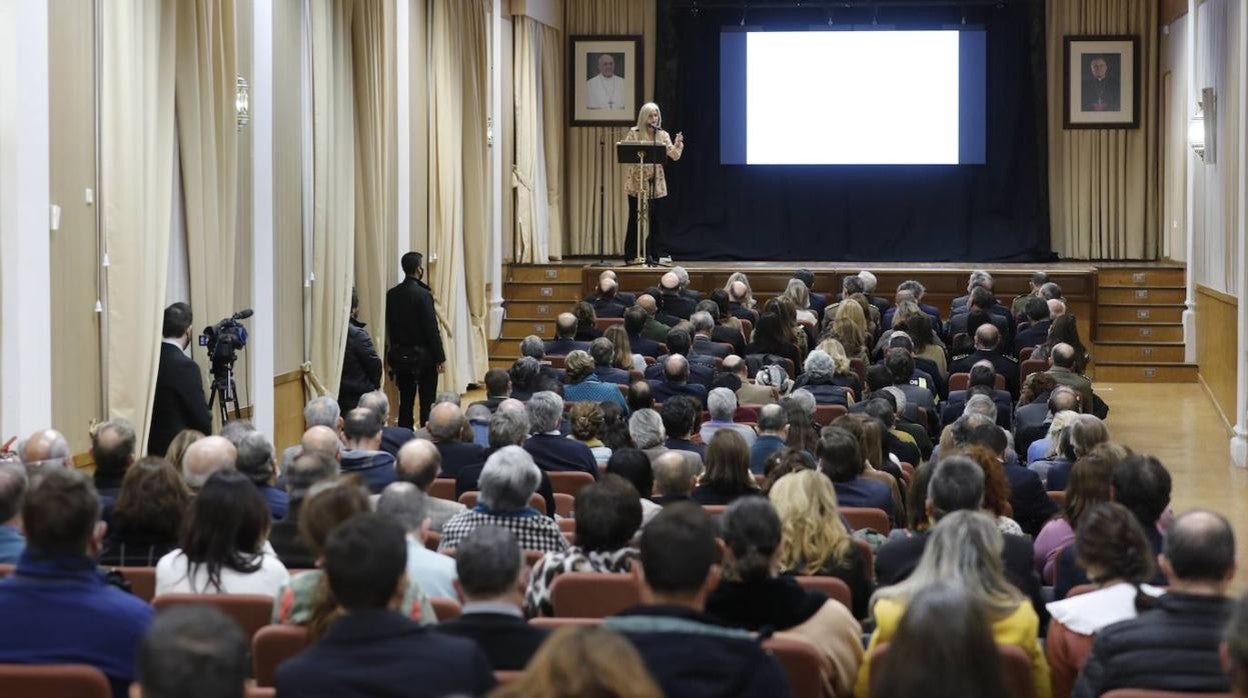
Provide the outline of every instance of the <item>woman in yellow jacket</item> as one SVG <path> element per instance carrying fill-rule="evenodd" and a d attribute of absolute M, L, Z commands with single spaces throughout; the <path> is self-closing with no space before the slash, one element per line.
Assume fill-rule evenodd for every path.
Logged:
<path fill-rule="evenodd" d="M 1023 650 L 1031 660 L 1033 681 L 1036 698 L 1051 698 L 1049 670 L 1038 640 L 1038 618 L 1028 599 L 1006 580 L 1001 559 L 1004 542 L 994 520 L 983 513 L 966 510 L 946 514 L 933 529 L 921 559 L 913 574 L 902 583 L 879 589 L 872 598 L 872 611 L 876 624 L 854 690 L 856 698 L 870 698 L 870 657 L 878 645 L 892 641 L 910 599 L 920 590 L 936 584 L 943 584 L 963 589 L 982 607 L 992 624 L 992 633 L 997 645 L 1014 645 Z"/>

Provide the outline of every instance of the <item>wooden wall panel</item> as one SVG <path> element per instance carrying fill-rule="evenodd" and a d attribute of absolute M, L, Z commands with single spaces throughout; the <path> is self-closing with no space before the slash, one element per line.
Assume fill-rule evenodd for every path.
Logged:
<path fill-rule="evenodd" d="M 302 413 L 305 402 L 301 371 L 296 370 L 274 377 L 274 403 L 275 409 L 273 442 L 279 452 L 285 448 L 299 443 L 304 430 Z"/>
<path fill-rule="evenodd" d="M 64 432 L 75 453 L 89 448 L 89 424 L 102 418 L 99 328 L 95 305 L 97 299 L 98 245 L 95 207 L 86 203 L 86 189 L 96 190 L 93 11 L 93 0 L 50 0 L 49 9 L 49 37 L 50 201 L 60 207 L 60 227 L 51 233 L 51 309 L 52 426 Z"/>
<path fill-rule="evenodd" d="M 1197 285 L 1196 324 L 1197 340 L 1197 360 L 1201 379 L 1225 419 L 1236 414 L 1237 363 L 1234 359 L 1237 345 L 1237 330 L 1238 304 L 1235 298 L 1202 285 Z"/>

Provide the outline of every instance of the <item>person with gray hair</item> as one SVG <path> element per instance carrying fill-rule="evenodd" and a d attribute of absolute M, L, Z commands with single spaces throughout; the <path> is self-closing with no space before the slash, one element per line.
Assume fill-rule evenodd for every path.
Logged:
<path fill-rule="evenodd" d="M 29 471 L 44 467 L 68 467 L 72 465 L 72 451 L 66 438 L 59 431 L 52 429 L 38 431 L 19 443 L 16 450 L 22 463 Z"/>
<path fill-rule="evenodd" d="M 700 434 L 703 443 L 709 444 L 714 434 L 722 429 L 735 431 L 745 440 L 748 447 L 752 447 L 756 441 L 757 435 L 753 427 L 735 422 L 734 417 L 738 405 L 736 395 L 733 391 L 726 388 L 715 388 L 709 394 L 707 402 L 710 419 L 701 425 Z"/>
<path fill-rule="evenodd" d="M 507 446 L 522 446 L 529 437 L 529 416 L 525 405 L 513 399 L 508 399 L 499 404 L 499 408 L 489 420 L 489 455 Z M 481 463 L 463 468 L 455 478 L 456 486 L 456 498 L 467 492 L 480 490 L 480 477 L 488 460 L 484 459 Z M 549 477 L 543 469 L 537 492 L 545 499 L 547 515 L 553 517 L 555 513 L 555 505 L 552 486 Z"/>
<path fill-rule="evenodd" d="M 509 375 L 511 383 L 511 397 L 524 401 L 530 398 L 537 386 L 538 380 L 545 370 L 555 371 L 550 366 L 543 366 L 539 359 L 529 356 L 521 356 L 513 364 L 509 371 Z"/>
<path fill-rule="evenodd" d="M 381 450 L 396 457 L 400 448 L 410 440 L 417 438 L 415 432 L 411 429 L 403 427 L 389 425 L 389 417 L 390 401 L 384 390 L 376 390 L 364 394 L 359 398 L 358 407 L 369 409 L 378 415 L 383 424 Z"/>
<path fill-rule="evenodd" d="M 711 314 L 705 311 L 698 311 L 691 314 L 690 319 L 690 327 L 692 335 L 692 341 L 689 351 L 689 356 L 708 356 L 722 359 L 733 354 L 733 348 L 727 344 L 716 342 L 713 337 L 715 326 L 715 321 Z"/>
<path fill-rule="evenodd" d="M 252 422 L 248 420 L 240 418 L 235 418 L 228 421 L 223 425 L 220 434 L 224 438 L 230 441 L 237 449 L 241 440 L 245 435 L 255 432 L 256 428 Z"/>
<path fill-rule="evenodd" d="M 358 474 L 371 492 L 378 493 L 395 479 L 395 457 L 380 450 L 382 435 L 382 423 L 377 414 L 367 409 L 357 407 L 349 412 L 344 420 L 343 437 L 345 448 L 341 453 L 340 464 L 343 472 Z"/>
<path fill-rule="evenodd" d="M 563 418 L 563 399 L 553 392 L 543 390 L 533 395 L 527 406 L 532 434 L 524 445 L 524 450 L 528 452 L 541 470 L 551 472 L 567 471 L 582 472 L 598 477 L 597 461 L 591 449 L 582 442 L 567 438 L 560 432 L 560 424 Z M 609 386 L 618 398 L 622 398 L 613 386 Z"/>
<path fill-rule="evenodd" d="M 188 447 L 184 455 L 182 465 L 183 477 L 189 487 L 196 492 L 202 487 L 213 473 L 224 470 L 234 470 L 238 451 L 231 442 L 220 436 L 208 436 L 195 442 Z"/>
<path fill-rule="evenodd" d="M 472 442 L 484 448 L 488 446 L 488 425 L 492 412 L 489 406 L 482 403 L 474 403 L 468 407 L 464 414 L 472 433 Z"/>
<path fill-rule="evenodd" d="M 239 472 L 247 476 L 256 486 L 267 504 L 272 519 L 277 520 L 283 519 L 287 515 L 289 507 L 289 497 L 286 491 L 275 486 L 276 478 L 276 466 L 274 460 L 274 449 L 269 439 L 259 432 L 254 430 L 243 435 L 236 444 L 237 451 L 236 468 Z"/>
<path fill-rule="evenodd" d="M 328 394 L 311 399 L 307 402 L 303 411 L 305 434 L 314 427 L 320 426 L 328 428 L 336 434 L 341 432 L 343 424 L 340 407 L 336 399 Z M 285 473 L 292 461 L 304 452 L 302 445 L 294 445 L 283 450 L 280 467 L 279 474 Z"/>
<path fill-rule="evenodd" d="M 614 365 L 616 347 L 612 340 L 604 336 L 594 339 L 590 344 L 589 353 L 594 363 L 593 373 L 601 381 L 614 384 L 627 385 L 630 379 L 630 371 L 623 368 L 619 368 Z"/>
<path fill-rule="evenodd" d="M 27 475 L 24 467 L 17 463 L 0 463 L 0 564 L 16 564 L 26 546 L 26 539 L 22 531 L 22 520 L 21 513 L 23 500 L 27 486 Z"/>
<path fill-rule="evenodd" d="M 471 431 L 459 406 L 448 403 L 440 403 L 433 406 L 426 425 L 431 439 L 441 456 L 441 477 L 455 478 L 463 469 L 484 463 L 487 456 L 486 449 L 473 440 L 465 441 L 463 437 L 465 430 Z"/>
<path fill-rule="evenodd" d="M 440 500 L 430 497 L 415 484 L 408 482 L 395 482 L 385 488 L 376 503 L 376 512 L 393 520 L 405 529 L 407 540 L 407 574 L 409 579 L 418 583 L 420 588 L 430 597 L 457 598 L 455 583 L 456 575 L 456 565 L 453 558 L 430 550 L 426 545 L 431 529 L 429 511 L 429 505 Z M 460 504 L 461 512 L 465 508 Z"/>
<path fill-rule="evenodd" d="M 763 474 L 768 458 L 775 452 L 785 447 L 788 434 L 788 422 L 784 409 L 778 404 L 763 405 L 758 411 L 757 421 L 758 435 L 750 450 L 750 468 L 752 473 Z"/>
<path fill-rule="evenodd" d="M 681 451 L 669 450 L 654 458 L 652 465 L 654 476 L 654 489 L 657 494 L 651 498 L 654 503 L 664 506 L 679 502 L 692 502 L 692 494 L 697 482 L 698 473 L 690 465 L 686 458 L 681 457 Z"/>
<path fill-rule="evenodd" d="M 667 433 L 660 413 L 652 409 L 636 410 L 629 418 L 628 425 L 629 434 L 636 448 L 644 452 L 654 468 L 660 456 L 669 451 L 680 455 L 689 471 L 699 476 L 704 468 L 702 457 L 697 452 L 675 449 L 669 449 L 666 445 Z"/>
<path fill-rule="evenodd" d="M 464 603 L 461 614 L 458 618 L 440 623 L 436 631 L 473 640 L 486 654 L 494 671 L 522 671 L 550 633 L 525 621 L 522 607 L 526 578 L 523 554 L 515 536 L 507 529 L 495 526 L 483 526 L 476 529 L 463 540 L 456 553 L 455 562 L 459 577 L 456 586 Z"/>
<path fill-rule="evenodd" d="M 415 439 L 403 445 L 399 452 L 396 467 L 396 481 L 413 484 L 418 490 L 427 494 L 439 473 L 442 461 L 439 451 L 431 442 L 421 439 Z M 465 506 L 456 501 L 429 497 L 425 503 L 424 508 L 429 518 L 429 530 L 439 532 L 446 521 L 465 510 Z"/>
<path fill-rule="evenodd" d="M 93 480 L 104 507 L 108 509 L 119 494 L 125 473 L 135 460 L 136 444 L 136 435 L 133 425 L 127 420 L 120 418 L 99 423 L 91 432 L 91 455 L 95 465 Z"/>
<path fill-rule="evenodd" d="M 963 414 L 979 414 L 984 416 L 991 420 L 995 423 L 998 416 L 998 411 L 995 403 L 991 397 L 983 394 L 973 394 L 967 400 L 963 410 Z"/>
<path fill-rule="evenodd" d="M 805 410 L 807 414 L 813 418 L 817 404 L 817 401 L 813 393 L 806 389 L 802 388 L 792 391 L 787 397 L 791 402 L 795 403 Z"/>
<path fill-rule="evenodd" d="M 949 514 L 962 511 L 980 512 L 985 498 L 985 477 L 983 469 L 978 463 L 964 456 L 950 456 L 938 462 L 930 463 L 922 467 L 933 469 L 928 484 L 925 505 L 929 528 L 904 539 L 893 539 L 881 546 L 876 555 L 877 582 L 882 586 L 899 584 L 907 579 L 919 565 L 930 537 L 931 528 Z M 1033 567 L 1031 539 L 1023 536 L 1003 535 L 1004 547 L 998 549 L 998 558 L 994 564 L 1004 568 L 1005 578 L 1032 600 L 1032 607 L 1042 620 L 1047 618 L 1038 577 Z M 995 518 L 991 525 L 996 532 Z"/>
<path fill-rule="evenodd" d="M 815 399 L 816 405 L 840 405 L 848 408 L 850 403 L 849 392 L 844 380 L 838 375 L 838 368 L 832 356 L 822 349 L 815 349 L 808 353 L 803 365 L 804 371 L 793 384 L 793 388 L 808 391 Z"/>
<path fill-rule="evenodd" d="M 514 533 L 523 549 L 550 552 L 562 552 L 569 546 L 554 520 L 531 508 L 528 503 L 542 480 L 542 472 L 526 450 L 517 446 L 506 446 L 494 452 L 487 460 L 480 477 L 480 493 L 476 507 L 454 517 L 444 525 L 438 552 L 457 548 L 460 541 L 480 525 L 501 525 Z"/>
<path fill-rule="evenodd" d="M 331 483 L 339 477 L 340 469 L 337 461 L 318 451 L 309 450 L 296 458 L 287 469 L 285 475 L 285 484 L 289 499 L 289 507 L 286 517 L 272 523 L 268 536 L 269 543 L 280 560 L 290 569 L 308 569 L 316 566 L 316 556 L 300 536 L 299 523 L 302 505 L 314 486 L 320 483 Z M 324 429 L 328 432 L 328 427 L 313 427 L 313 429 Z"/>

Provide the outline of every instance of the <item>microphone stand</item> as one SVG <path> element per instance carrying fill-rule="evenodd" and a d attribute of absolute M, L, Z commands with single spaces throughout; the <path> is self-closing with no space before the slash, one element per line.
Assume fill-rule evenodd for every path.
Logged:
<path fill-rule="evenodd" d="M 605 164 L 606 160 L 605 155 L 605 139 L 600 135 L 599 142 L 599 203 L 599 219 L 600 265 L 605 265 Z"/>

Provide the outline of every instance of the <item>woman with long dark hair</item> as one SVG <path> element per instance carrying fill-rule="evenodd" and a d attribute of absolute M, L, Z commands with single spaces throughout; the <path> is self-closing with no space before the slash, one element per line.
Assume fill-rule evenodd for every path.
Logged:
<path fill-rule="evenodd" d="M 705 471 L 691 494 L 693 500 L 704 505 L 721 505 L 728 504 L 743 495 L 761 493 L 749 468 L 749 449 L 744 438 L 735 431 L 721 429 L 714 434 L 708 445 L 705 460 Z"/>
<path fill-rule="evenodd" d="M 1074 348 L 1074 361 L 1072 369 L 1075 373 L 1083 374 L 1091 360 L 1091 356 L 1080 339 L 1076 316 L 1066 313 L 1054 319 L 1049 329 L 1046 341 L 1035 349 L 1031 358 L 1036 359 L 1049 359 L 1053 347 L 1060 343 L 1065 343 Z M 1084 409 L 1090 409 L 1089 405 Z"/>
<path fill-rule="evenodd" d="M 275 596 L 282 585 L 289 582 L 290 576 L 286 568 L 267 545 L 270 517 L 267 504 L 249 477 L 232 470 L 213 473 L 193 501 L 183 532 L 180 547 L 162 557 L 156 565 L 156 593 L 239 594 L 263 594 Z"/>

